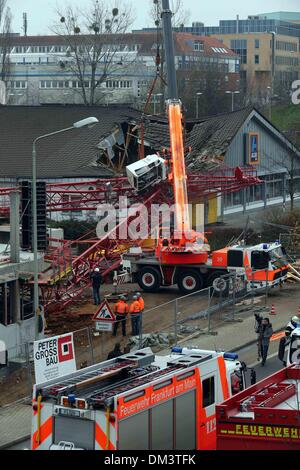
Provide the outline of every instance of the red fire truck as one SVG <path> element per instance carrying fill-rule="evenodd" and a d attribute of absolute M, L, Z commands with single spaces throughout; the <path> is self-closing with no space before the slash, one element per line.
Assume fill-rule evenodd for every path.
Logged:
<path fill-rule="evenodd" d="M 224 402 L 216 407 L 217 427 L 217 450 L 300 450 L 300 364 L 295 364 L 276 373 Z"/>
<path fill-rule="evenodd" d="M 155 356 L 149 347 L 87 368 L 58 379 L 53 379 L 43 384 L 35 385 L 33 396 L 32 433 L 32 450 L 186 450 L 190 449 L 211 450 L 216 448 L 216 425 L 215 406 L 245 387 L 244 366 L 238 360 L 236 354 L 199 350 L 175 348 L 171 354 L 166 356 Z"/>

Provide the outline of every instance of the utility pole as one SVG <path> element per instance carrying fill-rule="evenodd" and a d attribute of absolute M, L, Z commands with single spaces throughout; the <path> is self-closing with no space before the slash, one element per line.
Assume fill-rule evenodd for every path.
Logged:
<path fill-rule="evenodd" d="M 169 0 L 162 0 L 162 18 L 164 39 L 165 49 L 165 53 L 167 69 L 168 85 L 168 98 L 174 100 L 178 100 L 178 92 L 176 76 L 175 70 L 175 57 L 173 37 L 172 22 L 172 13 L 169 4 Z"/>
<path fill-rule="evenodd" d="M 11 263 L 18 265 L 20 262 L 20 195 L 19 191 L 12 191 L 10 194 L 10 255 Z M 20 321 L 21 317 L 20 306 L 20 291 L 19 280 L 15 280 L 12 284 L 13 293 L 12 298 L 13 321 L 16 322 Z"/>
<path fill-rule="evenodd" d="M 204 93 L 198 92 L 196 95 L 196 118 L 199 119 L 199 100 L 200 96 L 204 95 L 202 94 Z"/>

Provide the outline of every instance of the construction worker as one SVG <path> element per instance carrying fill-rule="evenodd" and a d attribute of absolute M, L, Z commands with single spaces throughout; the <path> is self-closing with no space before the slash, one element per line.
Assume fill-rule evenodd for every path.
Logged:
<path fill-rule="evenodd" d="M 145 303 L 143 298 L 141 294 L 139 293 L 136 294 L 139 304 L 140 304 L 141 314 L 143 313 L 145 307 Z"/>
<path fill-rule="evenodd" d="M 290 322 L 287 325 L 285 330 L 285 334 L 286 338 L 289 338 L 292 333 L 297 327 L 300 323 L 300 314 L 298 317 L 297 315 L 292 317 Z"/>
<path fill-rule="evenodd" d="M 136 295 L 133 296 L 133 301 L 130 307 L 130 311 L 132 327 L 132 336 L 138 336 L 140 332 L 140 313 L 141 311 L 140 304 Z"/>
<path fill-rule="evenodd" d="M 129 306 L 126 302 L 126 298 L 122 296 L 119 300 L 115 305 L 114 308 L 114 312 L 116 315 L 116 320 L 114 324 L 113 335 L 114 336 L 118 335 L 117 334 L 118 326 L 121 321 L 122 327 L 122 334 L 124 338 L 126 335 L 126 321 L 129 310 Z"/>
<path fill-rule="evenodd" d="M 100 294 L 100 288 L 102 281 L 102 277 L 99 268 L 95 268 L 94 272 L 91 274 L 93 293 L 94 301 L 94 305 L 100 305 L 101 301 Z"/>
<path fill-rule="evenodd" d="M 145 306 L 145 303 L 143 298 L 141 294 L 138 292 L 136 295 L 139 303 L 140 305 L 139 325 L 139 334 L 142 328 L 142 324 L 143 314 Z"/>

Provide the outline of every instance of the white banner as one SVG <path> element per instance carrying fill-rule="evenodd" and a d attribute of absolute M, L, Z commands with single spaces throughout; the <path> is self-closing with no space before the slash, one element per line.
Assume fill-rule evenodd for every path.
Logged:
<path fill-rule="evenodd" d="M 57 378 L 61 376 L 69 374 L 76 371 L 76 364 L 74 346 L 73 333 L 63 335 L 49 338 L 34 342 L 34 363 L 36 383 L 43 383 L 49 380 Z"/>

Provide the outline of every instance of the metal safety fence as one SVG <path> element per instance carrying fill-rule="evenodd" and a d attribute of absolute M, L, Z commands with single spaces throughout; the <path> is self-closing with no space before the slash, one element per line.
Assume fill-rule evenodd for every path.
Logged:
<path fill-rule="evenodd" d="M 221 276 L 212 286 L 158 305 L 150 309 L 146 309 L 141 315 L 127 315 L 126 319 L 115 322 L 111 322 L 107 331 L 97 331 L 96 323 L 90 326 L 73 332 L 74 349 L 77 369 L 81 369 L 105 360 L 111 355 L 119 353 L 113 350 L 119 342 L 121 353 L 144 347 L 151 347 L 154 352 L 168 349 L 183 340 L 202 335 L 216 334 L 219 328 L 226 323 L 240 321 L 239 317 L 241 310 L 256 312 L 256 294 L 260 293 L 260 305 L 266 307 L 270 290 L 267 284 L 264 288 L 247 290 L 247 284 L 243 277 L 235 274 Z M 26 397 L 30 398 L 32 394 L 32 389 L 35 382 L 33 352 L 33 343 L 26 343 L 8 351 L 8 366 L 0 368 L 0 406 Z"/>

